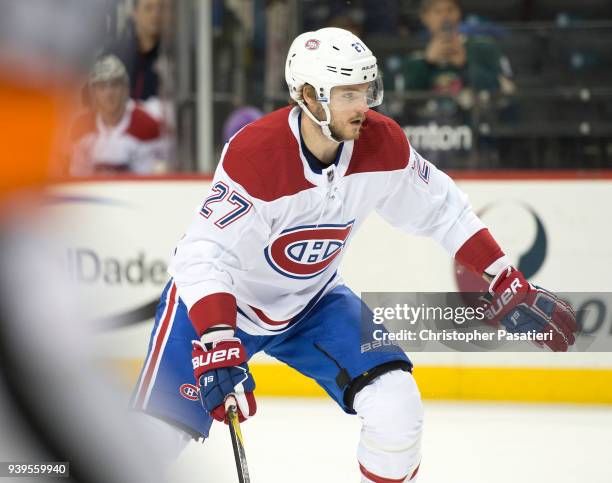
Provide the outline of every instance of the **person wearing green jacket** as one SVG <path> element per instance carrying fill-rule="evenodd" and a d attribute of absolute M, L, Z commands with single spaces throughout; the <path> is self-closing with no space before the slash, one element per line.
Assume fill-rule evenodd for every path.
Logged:
<path fill-rule="evenodd" d="M 406 90 L 431 90 L 440 94 L 456 95 L 464 88 L 469 87 L 475 90 L 497 91 L 506 87 L 509 67 L 504 68 L 504 56 L 495 40 L 491 37 L 479 34 L 464 35 L 459 28 L 462 13 L 458 0 L 424 0 L 421 5 L 421 19 L 428 31 L 430 40 L 423 51 L 414 52 L 405 58 L 401 68 Z"/>

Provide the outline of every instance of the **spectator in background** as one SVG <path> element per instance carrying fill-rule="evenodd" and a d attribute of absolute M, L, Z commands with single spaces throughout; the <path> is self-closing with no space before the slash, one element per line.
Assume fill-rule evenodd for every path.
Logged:
<path fill-rule="evenodd" d="M 501 88 L 504 92 L 511 88 L 509 64 L 492 37 L 481 35 L 465 35 L 460 27 L 462 13 L 458 0 L 423 0 L 421 4 L 421 19 L 427 30 L 428 42 L 424 51 L 415 52 L 408 57 L 403 64 L 403 75 L 406 89 L 421 90 L 431 90 L 441 94 L 456 95 L 467 86 L 478 91 L 483 90 L 496 91 Z"/>
<path fill-rule="evenodd" d="M 399 59 L 395 73 L 387 64 L 390 74 L 385 83 L 385 88 L 391 91 L 423 91 L 425 95 L 413 95 L 408 98 L 388 102 L 388 107 L 406 128 L 406 134 L 417 150 L 440 168 L 476 168 L 479 158 L 497 159 L 499 144 L 483 137 L 479 137 L 478 156 L 473 149 L 474 130 L 483 122 L 491 122 L 504 113 L 512 111 L 512 102 L 504 98 L 493 98 L 487 93 L 500 91 L 506 93 L 513 91 L 513 85 L 509 78 L 511 74 L 508 61 L 503 55 L 494 37 L 485 34 L 486 29 L 461 24 L 462 11 L 458 0 L 422 0 L 420 7 L 420 18 L 426 28 L 424 48 Z M 475 112 L 472 108 L 478 99 L 480 108 L 478 121 L 474 116 Z M 439 94 L 432 97 L 429 93 Z"/>
<path fill-rule="evenodd" d="M 161 0 L 136 0 L 131 20 L 123 36 L 107 49 L 107 53 L 111 53 L 119 57 L 126 66 L 130 80 L 130 95 L 133 99 L 146 100 L 153 96 L 159 96 L 160 80 L 156 67 L 156 63 L 159 57 L 161 30 Z"/>
<path fill-rule="evenodd" d="M 148 173 L 159 171 L 156 164 L 165 157 L 165 142 L 161 135 L 160 123 L 129 99 L 129 77 L 123 63 L 115 55 L 106 55 L 95 63 L 90 73 L 88 86 L 91 109 L 76 120 L 71 135 L 73 144 L 70 165 L 71 175 L 84 176 L 99 173 L 119 173 L 123 172 Z"/>

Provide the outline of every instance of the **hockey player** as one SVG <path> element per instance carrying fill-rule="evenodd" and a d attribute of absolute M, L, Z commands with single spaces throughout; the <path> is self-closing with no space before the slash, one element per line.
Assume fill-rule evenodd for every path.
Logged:
<path fill-rule="evenodd" d="M 98 60 L 91 69 L 88 85 L 92 108 L 77 119 L 72 130 L 71 174 L 78 176 L 97 174 L 125 172 L 150 173 L 156 171 L 158 162 L 166 158 L 167 142 L 163 136 L 161 123 L 150 115 L 140 106 L 129 98 L 129 78 L 124 64 L 114 55 L 106 55 Z"/>
<path fill-rule="evenodd" d="M 369 214 L 375 210 L 392 225 L 408 233 L 431 236 L 462 264 L 491 280 L 490 290 L 495 302 L 503 301 L 502 322 L 510 331 L 538 330 L 553 333 L 552 350 L 566 350 L 574 341 L 575 322 L 571 310 L 556 297 L 529 284 L 507 258 L 451 179 L 417 154 L 396 122 L 369 109 L 381 103 L 383 93 L 375 57 L 362 41 L 344 29 L 327 28 L 298 35 L 290 47 L 286 63 L 286 80 L 295 105 L 280 109 L 243 128 L 225 146 L 208 195 L 176 249 L 169 271 L 172 277 L 161 297 L 148 355 L 134 395 L 134 407 L 181 428 L 195 438 L 207 436 L 212 419 L 225 420 L 224 398 L 233 393 L 237 398 L 241 420 L 255 415 L 254 381 L 247 360 L 261 350 L 314 379 L 345 412 L 358 415 L 363 423 L 357 457 L 363 482 L 415 482 L 420 463 L 423 414 L 419 391 L 411 374 L 412 363 L 399 348 L 361 352 L 360 343 L 363 303 L 343 282 L 338 270 L 346 246 Z"/>

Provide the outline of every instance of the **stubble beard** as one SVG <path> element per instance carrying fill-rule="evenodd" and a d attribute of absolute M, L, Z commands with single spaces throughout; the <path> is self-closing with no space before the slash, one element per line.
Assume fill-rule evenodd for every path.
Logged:
<path fill-rule="evenodd" d="M 359 139 L 363 125 L 363 119 L 361 124 L 355 130 L 355 126 L 352 125 L 350 120 L 343 122 L 344 126 L 336 124 L 333 120 L 330 126 L 330 130 L 335 139 L 342 141 L 346 141 L 355 140 Z"/>
<path fill-rule="evenodd" d="M 351 124 L 351 120 L 345 121 L 341 124 L 334 121 L 334 115 L 331 113 L 332 121 L 329 127 L 330 131 L 334 139 L 341 142 L 359 139 L 363 125 L 363 121 L 365 121 L 365 116 L 363 116 L 362 123 L 355 132 Z M 325 113 L 323 108 L 319 105 L 317 110 L 314 114 L 319 121 L 323 121 L 325 118 Z"/>

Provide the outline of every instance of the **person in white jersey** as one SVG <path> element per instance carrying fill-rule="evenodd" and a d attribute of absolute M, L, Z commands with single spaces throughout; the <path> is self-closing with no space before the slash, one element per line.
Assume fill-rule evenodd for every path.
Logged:
<path fill-rule="evenodd" d="M 375 211 L 391 224 L 406 233 L 429 236 L 465 266 L 490 280 L 491 304 L 504 303 L 498 320 L 512 332 L 534 330 L 550 333 L 552 350 L 565 350 L 574 342 L 575 320 L 572 309 L 550 293 L 529 284 L 507 258 L 454 182 L 412 149 L 400 127 L 393 120 L 370 109 L 381 103 L 383 93 L 375 56 L 359 38 L 340 28 L 327 28 L 299 35 L 291 45 L 286 62 L 286 79 L 294 105 L 277 110 L 244 127 L 225 146 L 209 192 L 175 251 L 169 270 L 171 278 L 162 295 L 145 364 L 134 393 L 133 406 L 176 427 L 195 438 L 206 437 L 212 420 L 225 418 L 224 399 L 232 393 L 237 398 L 241 420 L 255 415 L 254 381 L 246 361 L 261 350 L 314 379 L 345 412 L 357 415 L 363 423 L 356 459 L 364 482 L 390 483 L 416 480 L 420 468 L 423 413 L 419 391 L 411 374 L 412 364 L 404 352 L 394 345 L 379 351 L 361 351 L 360 336 L 372 327 L 371 312 L 343 282 L 338 269 L 347 246 L 370 213 Z"/>
<path fill-rule="evenodd" d="M 125 66 L 115 55 L 106 55 L 98 60 L 91 69 L 88 85 L 91 108 L 76 120 L 72 129 L 72 150 L 70 164 L 71 175 L 84 176 L 105 173 L 133 173 L 148 174 L 158 170 L 157 165 L 167 157 L 167 142 L 162 135 L 162 124 L 150 115 L 140 106 L 129 98 L 129 79 Z"/>

